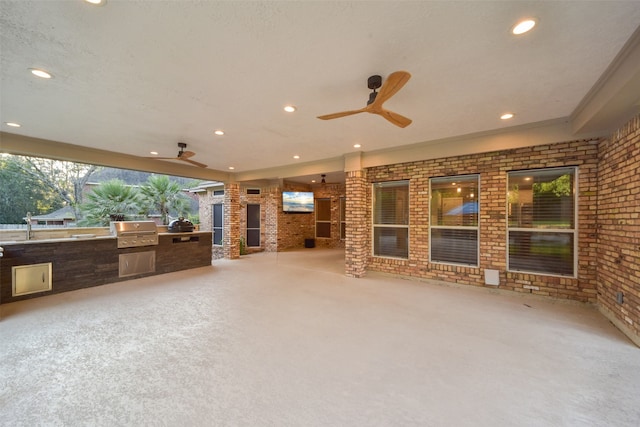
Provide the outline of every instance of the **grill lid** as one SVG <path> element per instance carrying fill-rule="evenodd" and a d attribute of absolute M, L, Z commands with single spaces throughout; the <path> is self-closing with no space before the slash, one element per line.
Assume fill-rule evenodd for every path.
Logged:
<path fill-rule="evenodd" d="M 194 230 L 194 226 L 192 222 L 188 220 L 183 217 L 179 217 L 177 220 L 171 221 L 168 227 L 168 232 L 191 232 Z"/>
<path fill-rule="evenodd" d="M 110 223 L 110 228 L 112 235 L 121 236 L 136 234 L 140 235 L 145 234 L 157 234 L 157 227 L 155 221 L 115 221 Z"/>

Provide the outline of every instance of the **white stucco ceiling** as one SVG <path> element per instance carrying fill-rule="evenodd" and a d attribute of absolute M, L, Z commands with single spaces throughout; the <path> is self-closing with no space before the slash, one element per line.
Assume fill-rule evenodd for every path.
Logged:
<path fill-rule="evenodd" d="M 264 178 L 277 177 L 280 166 L 294 171 L 296 164 L 334 159 L 359 151 L 368 152 L 438 141 L 448 138 L 570 117 L 640 24 L 639 1 L 459 1 L 356 1 L 299 1 L 110 1 L 98 8 L 80 0 L 48 1 L 0 1 L 2 131 L 137 156 L 148 156 L 153 149 L 165 157 L 177 154 L 176 142 L 183 141 L 209 169 L 227 172 L 232 165 L 236 174 L 266 169 Z M 411 72 L 411 81 L 384 106 L 414 120 L 406 129 L 398 128 L 377 115 L 361 114 L 329 121 L 317 120 L 319 115 L 364 107 L 370 91 L 365 84 L 371 74 L 386 76 L 398 69 Z M 508 30 L 520 17 L 534 16 L 539 23 L 531 33 L 515 37 Z M 36 79 L 28 73 L 28 68 L 43 68 L 55 75 L 51 80 Z M 500 121 L 499 116 L 509 110 L 517 115 L 510 121 Z M 299 108 L 293 115 L 281 110 L 286 103 Z M 19 122 L 19 129 L 6 127 L 5 122 Z M 222 128 L 227 134 L 218 138 L 212 132 Z"/>

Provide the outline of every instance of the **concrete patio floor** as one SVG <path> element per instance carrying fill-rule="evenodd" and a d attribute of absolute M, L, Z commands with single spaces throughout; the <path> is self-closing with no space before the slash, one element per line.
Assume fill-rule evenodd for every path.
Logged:
<path fill-rule="evenodd" d="M 399 279 L 371 272 L 362 280 L 344 277 L 344 251 L 315 248 L 289 252 L 252 254 L 237 260 L 216 260 L 213 266 L 119 283 L 5 305 L 0 308 L 0 426 L 568 426 L 638 426 L 640 419 L 640 350 L 592 307 L 523 295 Z"/>

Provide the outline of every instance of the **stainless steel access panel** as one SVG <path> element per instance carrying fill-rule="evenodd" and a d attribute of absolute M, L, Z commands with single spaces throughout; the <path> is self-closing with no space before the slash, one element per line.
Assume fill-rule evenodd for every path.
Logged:
<path fill-rule="evenodd" d="M 147 251 L 145 252 L 140 252 L 124 254 L 119 254 L 119 277 L 126 277 L 141 274 L 155 272 L 155 259 L 156 251 Z"/>
<path fill-rule="evenodd" d="M 12 296 L 19 296 L 52 290 L 52 263 L 37 264 L 18 266 L 12 267 Z"/>

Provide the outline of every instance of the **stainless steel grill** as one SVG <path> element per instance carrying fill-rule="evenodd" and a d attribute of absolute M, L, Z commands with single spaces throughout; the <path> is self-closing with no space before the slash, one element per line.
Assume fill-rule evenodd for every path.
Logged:
<path fill-rule="evenodd" d="M 116 221 L 110 223 L 111 234 L 117 236 L 117 248 L 124 248 L 150 246 L 158 245 L 158 233 L 156 224 L 152 221 Z"/>

